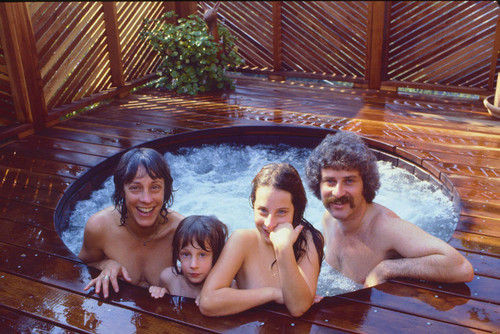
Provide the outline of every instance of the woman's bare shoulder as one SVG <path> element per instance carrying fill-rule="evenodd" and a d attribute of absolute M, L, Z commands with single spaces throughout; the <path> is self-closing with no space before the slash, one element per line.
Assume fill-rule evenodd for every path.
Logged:
<path fill-rule="evenodd" d="M 168 211 L 167 218 L 169 223 L 175 226 L 176 226 L 186 217 L 181 214 L 175 211 L 169 209 Z"/>
<path fill-rule="evenodd" d="M 237 229 L 231 234 L 229 239 L 233 242 L 254 242 L 258 236 L 258 231 L 255 229 Z"/>
<path fill-rule="evenodd" d="M 86 226 L 87 229 L 102 229 L 111 226 L 110 222 L 114 222 L 119 221 L 119 214 L 113 206 L 108 207 L 103 209 L 92 215 L 88 220 Z"/>

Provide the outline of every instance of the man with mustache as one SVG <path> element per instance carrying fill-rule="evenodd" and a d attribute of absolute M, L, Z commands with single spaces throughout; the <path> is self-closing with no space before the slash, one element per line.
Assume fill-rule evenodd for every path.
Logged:
<path fill-rule="evenodd" d="M 306 163 L 306 178 L 309 187 L 323 203 L 326 209 L 322 221 L 326 249 L 325 254 L 326 261 L 335 269 L 356 282 L 368 287 L 379 284 L 391 278 L 401 277 L 451 283 L 471 281 L 474 275 L 472 266 L 458 251 L 440 239 L 429 234 L 413 224 L 402 219 L 389 209 L 373 201 L 380 184 L 376 158 L 360 137 L 352 133 L 340 131 L 334 135 L 328 135 L 314 150 Z"/>

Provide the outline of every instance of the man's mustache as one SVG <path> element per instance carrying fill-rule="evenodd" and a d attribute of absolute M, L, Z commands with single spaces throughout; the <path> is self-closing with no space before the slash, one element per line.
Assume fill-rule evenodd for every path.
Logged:
<path fill-rule="evenodd" d="M 352 209 L 354 206 L 354 199 L 353 197 L 348 195 L 345 195 L 339 198 L 338 198 L 334 196 L 329 196 L 326 200 L 327 205 L 333 204 L 336 205 L 342 205 L 348 203 Z"/>

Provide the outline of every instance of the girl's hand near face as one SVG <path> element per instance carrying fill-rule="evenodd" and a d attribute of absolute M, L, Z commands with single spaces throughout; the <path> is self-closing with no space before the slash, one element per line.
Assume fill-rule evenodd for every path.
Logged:
<path fill-rule="evenodd" d="M 288 248 L 292 248 L 303 228 L 303 225 L 299 225 L 295 228 L 290 224 L 279 224 L 274 231 L 271 232 L 269 236 L 275 250 L 282 250 Z"/>

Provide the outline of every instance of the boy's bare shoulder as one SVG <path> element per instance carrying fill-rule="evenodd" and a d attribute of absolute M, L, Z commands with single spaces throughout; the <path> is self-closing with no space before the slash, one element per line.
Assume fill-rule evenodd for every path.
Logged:
<path fill-rule="evenodd" d="M 160 275 L 161 281 L 166 283 L 167 282 L 171 282 L 178 279 L 179 275 L 179 274 L 176 273 L 174 267 L 168 267 L 164 269 L 163 269 Z"/>

